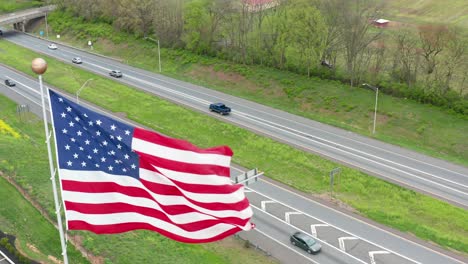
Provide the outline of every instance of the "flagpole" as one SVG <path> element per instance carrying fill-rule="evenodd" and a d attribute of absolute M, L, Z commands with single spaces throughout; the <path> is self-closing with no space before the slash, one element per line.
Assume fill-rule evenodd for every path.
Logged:
<path fill-rule="evenodd" d="M 55 177 L 56 171 L 54 167 L 51 148 L 50 141 L 51 135 L 49 134 L 49 130 L 47 120 L 46 108 L 45 103 L 45 97 L 47 96 L 44 92 L 42 80 L 42 75 L 47 69 L 47 64 L 45 60 L 41 58 L 35 58 L 32 62 L 32 69 L 38 76 L 40 88 L 43 116 L 44 127 L 45 129 L 46 141 L 48 152 L 49 164 L 51 176 L 50 180 L 52 182 L 54 198 L 57 218 L 58 228 L 59 230 L 64 264 L 68 264 L 68 260 L 65 240 L 64 235 L 59 203 L 56 185 Z"/>

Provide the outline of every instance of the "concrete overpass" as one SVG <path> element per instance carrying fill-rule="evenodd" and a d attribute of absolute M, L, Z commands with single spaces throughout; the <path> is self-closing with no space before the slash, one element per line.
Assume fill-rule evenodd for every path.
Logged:
<path fill-rule="evenodd" d="M 38 18 L 45 17 L 47 13 L 52 11 L 56 9 L 55 5 L 44 6 L 44 7 L 28 9 L 12 13 L 0 15 L 0 26 L 4 25 L 13 24 L 14 28 L 17 30 L 25 31 L 26 25 L 30 20 Z"/>

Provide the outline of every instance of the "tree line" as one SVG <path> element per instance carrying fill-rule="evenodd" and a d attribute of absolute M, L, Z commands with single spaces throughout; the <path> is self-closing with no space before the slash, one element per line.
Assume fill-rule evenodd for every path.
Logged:
<path fill-rule="evenodd" d="M 372 22 L 384 15 L 384 1 L 378 0 L 272 0 L 269 5 L 257 4 L 265 1 L 240 0 L 54 0 L 58 5 L 89 21 L 104 21 L 113 25 L 116 29 L 146 37 L 158 38 L 163 46 L 184 49 L 200 54 L 218 57 L 246 64 L 259 64 L 304 74 L 308 76 L 317 75 L 323 78 L 339 80 L 354 86 L 367 82 L 380 87 L 383 92 L 449 108 L 463 114 L 468 114 L 468 62 L 468 43 L 466 29 L 442 24 L 430 24 L 418 25 L 402 24 L 383 29 L 374 26 Z"/>

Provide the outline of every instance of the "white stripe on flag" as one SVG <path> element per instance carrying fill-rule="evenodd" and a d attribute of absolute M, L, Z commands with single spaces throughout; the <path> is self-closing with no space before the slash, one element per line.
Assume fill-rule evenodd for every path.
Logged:
<path fill-rule="evenodd" d="M 134 137 L 132 140 L 132 149 L 153 156 L 157 157 L 161 157 L 165 159 L 187 163 L 196 164 L 216 165 L 226 167 L 230 166 L 231 157 L 223 155 L 217 154 L 204 153 L 200 153 L 172 148 L 160 145 L 147 141 L 139 139 Z"/>

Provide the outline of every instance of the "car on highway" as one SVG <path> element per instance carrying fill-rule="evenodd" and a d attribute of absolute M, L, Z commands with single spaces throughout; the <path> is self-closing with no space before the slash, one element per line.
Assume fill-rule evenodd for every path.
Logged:
<path fill-rule="evenodd" d="M 223 103 L 213 103 L 209 105 L 209 110 L 213 112 L 216 112 L 222 115 L 227 115 L 231 112 L 231 108 L 227 106 Z"/>
<path fill-rule="evenodd" d="M 77 64 L 81 64 L 82 63 L 82 59 L 79 57 L 74 57 L 72 60 L 73 63 Z"/>
<path fill-rule="evenodd" d="M 48 48 L 54 50 L 58 49 L 57 45 L 53 43 L 52 43 L 48 45 Z"/>
<path fill-rule="evenodd" d="M 119 78 L 123 76 L 121 72 L 122 71 L 116 70 L 111 70 L 113 71 L 109 72 L 109 75 L 113 77 Z"/>
<path fill-rule="evenodd" d="M 4 83 L 6 84 L 4 85 L 8 85 L 6 86 L 12 87 L 16 85 L 12 80 L 6 79 Z"/>
<path fill-rule="evenodd" d="M 311 254 L 316 254 L 320 252 L 322 247 L 320 243 L 319 243 L 313 238 L 306 234 L 302 232 L 295 232 L 295 233 L 291 235 L 290 240 L 293 245 L 298 247 L 306 251 Z"/>

